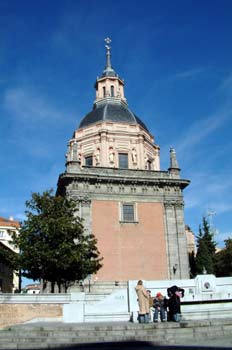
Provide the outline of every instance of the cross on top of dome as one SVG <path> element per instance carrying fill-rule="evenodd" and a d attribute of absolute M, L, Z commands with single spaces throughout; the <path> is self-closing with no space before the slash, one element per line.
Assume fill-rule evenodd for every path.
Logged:
<path fill-rule="evenodd" d="M 104 70 L 102 74 L 102 77 L 107 76 L 117 76 L 116 72 L 114 70 L 111 65 L 111 50 L 110 43 L 113 41 L 108 37 L 104 39 L 105 43 L 106 43 L 105 48 L 106 46 L 106 65 Z"/>
<path fill-rule="evenodd" d="M 105 48 L 106 46 L 107 50 L 110 50 L 110 46 L 108 45 L 113 41 L 108 37 L 103 40 L 106 42 Z"/>

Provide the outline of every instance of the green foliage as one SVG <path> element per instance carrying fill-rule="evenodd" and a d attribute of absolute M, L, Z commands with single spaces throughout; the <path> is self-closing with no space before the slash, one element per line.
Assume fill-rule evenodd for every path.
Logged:
<path fill-rule="evenodd" d="M 202 274 L 205 270 L 207 274 L 214 274 L 215 272 L 215 258 L 216 244 L 213 238 L 213 233 L 211 233 L 209 224 L 205 217 L 203 217 L 203 221 L 202 226 L 200 224 L 199 230 L 199 234 L 197 238 L 197 245 L 196 266 L 196 271 L 198 274 Z"/>
<path fill-rule="evenodd" d="M 189 260 L 190 274 L 190 278 L 194 278 L 196 275 L 196 261 L 195 256 L 193 250 L 190 254 L 189 252 Z"/>
<path fill-rule="evenodd" d="M 22 276 L 35 280 L 41 279 L 51 282 L 52 286 L 56 283 L 60 286 L 67 287 L 70 283 L 84 279 L 88 275 L 97 272 L 101 267 L 101 259 L 96 245 L 97 241 L 93 235 L 85 235 L 83 226 L 80 218 L 76 215 L 77 209 L 75 200 L 60 196 L 54 196 L 51 190 L 41 194 L 33 192 L 31 200 L 26 202 L 27 211 L 25 213 L 27 218 L 23 224 L 20 231 L 20 235 L 13 237 L 14 244 L 19 247 L 20 251 L 18 258 L 18 263 L 22 272 Z"/>
<path fill-rule="evenodd" d="M 225 242 L 225 248 L 220 251 L 216 254 L 216 276 L 219 277 L 232 276 L 232 239 L 230 238 L 229 238 L 223 242 Z"/>

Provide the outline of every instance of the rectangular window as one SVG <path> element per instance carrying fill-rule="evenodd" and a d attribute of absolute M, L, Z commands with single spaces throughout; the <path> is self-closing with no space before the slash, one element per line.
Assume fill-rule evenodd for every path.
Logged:
<path fill-rule="evenodd" d="M 93 157 L 91 156 L 87 156 L 89 157 L 85 157 L 85 165 L 88 166 L 93 166 Z"/>
<path fill-rule="evenodd" d="M 114 86 L 111 86 L 111 96 L 114 97 Z"/>
<path fill-rule="evenodd" d="M 147 168 L 148 170 L 152 170 L 152 163 L 149 159 L 147 162 Z"/>
<path fill-rule="evenodd" d="M 118 162 L 119 160 L 119 168 L 128 168 L 128 154 L 123 153 L 119 153 L 118 158 L 119 156 Z"/>
<path fill-rule="evenodd" d="M 134 222 L 135 220 L 134 205 L 132 204 L 122 204 L 122 221 L 127 222 Z"/>

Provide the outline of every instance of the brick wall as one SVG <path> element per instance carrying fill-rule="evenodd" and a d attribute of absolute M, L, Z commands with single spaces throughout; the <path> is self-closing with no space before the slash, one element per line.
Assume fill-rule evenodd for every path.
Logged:
<path fill-rule="evenodd" d="M 42 317 L 46 318 L 53 317 L 58 317 L 62 316 L 62 304 L 37 304 L 33 303 L 31 304 L 0 304 L 0 328 L 17 324 L 32 320 L 33 318 Z"/>
<path fill-rule="evenodd" d="M 149 280 L 158 279 L 166 279 L 168 275 L 167 270 L 167 262 L 165 236 L 163 218 L 163 207 L 161 203 L 137 203 L 137 223 L 120 223 L 119 202 L 115 201 L 94 200 L 92 203 L 92 211 L 93 233 L 97 237 L 99 251 L 104 258 L 102 267 L 97 274 L 99 280 L 118 280 L 120 281 L 132 279 L 145 279 Z"/>

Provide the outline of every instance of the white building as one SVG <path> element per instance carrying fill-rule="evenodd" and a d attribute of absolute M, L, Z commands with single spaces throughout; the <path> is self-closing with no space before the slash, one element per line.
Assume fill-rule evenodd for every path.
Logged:
<path fill-rule="evenodd" d="M 12 242 L 11 234 L 14 232 L 18 234 L 19 233 L 20 223 L 12 218 L 6 219 L 0 216 L 0 250 L 3 251 L 5 250 L 6 253 L 12 251 L 19 254 L 19 249 L 12 245 L 11 240 Z M 0 263 L 0 287 L 2 292 L 10 293 L 15 291 L 19 286 L 19 278 L 15 272 L 5 264 L 3 259 Z"/>

